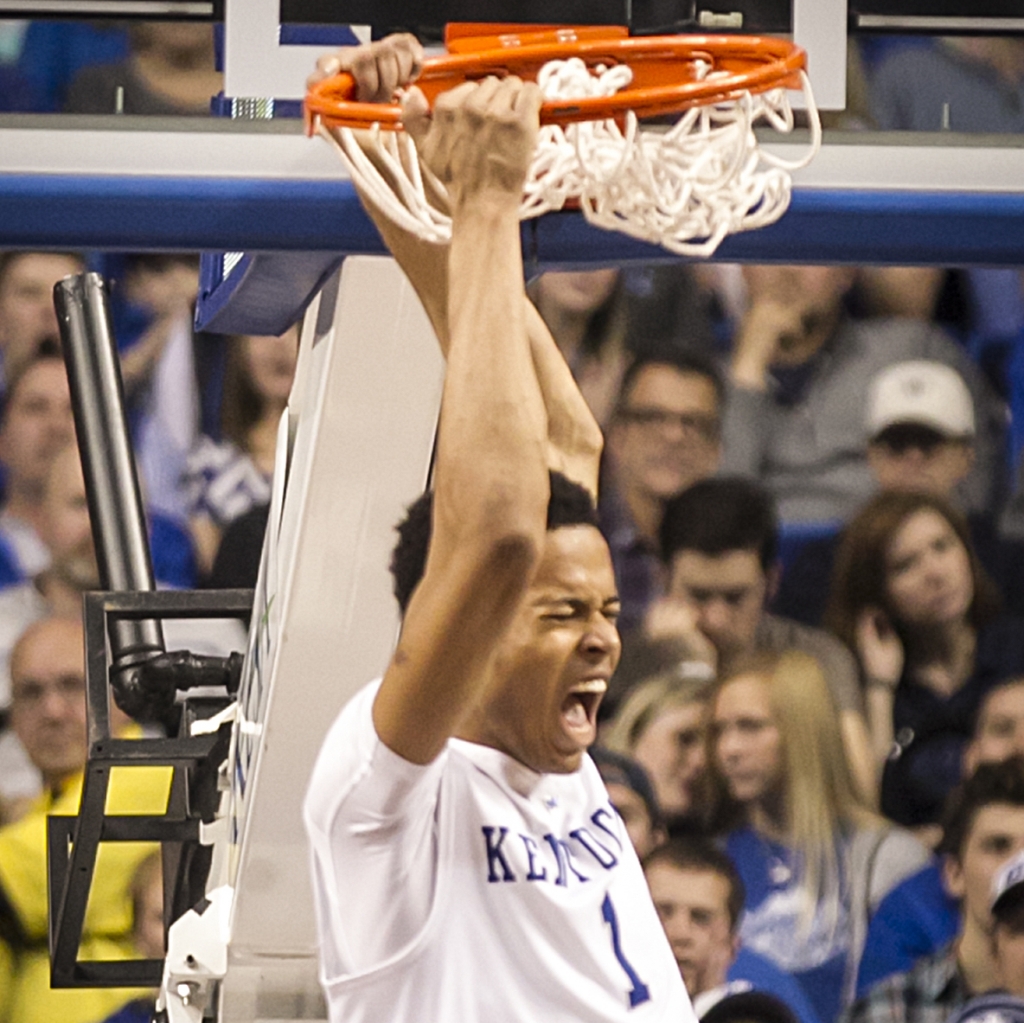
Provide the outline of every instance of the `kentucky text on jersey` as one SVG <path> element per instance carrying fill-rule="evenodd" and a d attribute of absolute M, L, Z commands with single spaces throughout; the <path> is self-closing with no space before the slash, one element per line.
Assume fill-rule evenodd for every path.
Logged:
<path fill-rule="evenodd" d="M 510 831 L 506 826 L 484 825 L 481 829 L 486 850 L 487 878 L 489 883 L 534 882 L 548 882 L 565 887 L 572 883 L 590 881 L 595 865 L 609 871 L 618 864 L 623 842 L 615 831 L 618 820 L 616 812 L 610 805 L 598 809 L 589 818 L 591 827 L 584 826 L 573 829 L 564 839 L 548 833 L 538 837 Z"/>

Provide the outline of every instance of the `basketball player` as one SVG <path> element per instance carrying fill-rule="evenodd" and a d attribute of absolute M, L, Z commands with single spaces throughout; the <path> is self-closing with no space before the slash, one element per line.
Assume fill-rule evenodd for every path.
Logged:
<path fill-rule="evenodd" d="M 386 238 L 424 300 L 448 356 L 425 569 L 417 585 L 414 571 L 398 647 L 382 679 L 355 696 L 329 731 L 305 799 L 305 818 L 312 845 L 323 981 L 334 1023 L 560 1023 L 694 1020 L 691 1008 L 626 833 L 585 750 L 595 736 L 597 706 L 620 653 L 615 621 L 618 602 L 608 549 L 593 522 L 600 436 L 553 344 L 525 299 L 517 210 L 537 131 L 540 96 L 535 86 L 510 78 L 460 86 L 438 100 L 431 118 L 419 90 L 410 90 L 403 117 L 426 163 L 448 187 L 453 225 L 450 247 L 421 245 L 388 226 Z M 413 74 L 420 57 L 413 41 L 403 36 L 340 56 L 368 91 L 384 98 Z M 406 526 L 400 547 L 415 546 L 415 530 Z"/>

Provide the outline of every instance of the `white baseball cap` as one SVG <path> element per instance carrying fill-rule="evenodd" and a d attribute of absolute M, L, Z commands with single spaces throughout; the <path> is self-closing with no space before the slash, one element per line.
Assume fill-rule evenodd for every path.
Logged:
<path fill-rule="evenodd" d="M 993 881 L 991 904 L 991 912 L 998 913 L 1019 904 L 1024 894 L 1024 853 L 1019 853 L 1003 864 L 997 872 Z"/>
<path fill-rule="evenodd" d="M 912 360 L 894 364 L 879 372 L 870 385 L 867 407 L 866 427 L 869 438 L 874 438 L 888 427 L 906 423 L 927 426 L 949 438 L 967 438 L 975 435 L 975 418 L 971 395 L 961 375 L 946 364 L 930 360 Z"/>

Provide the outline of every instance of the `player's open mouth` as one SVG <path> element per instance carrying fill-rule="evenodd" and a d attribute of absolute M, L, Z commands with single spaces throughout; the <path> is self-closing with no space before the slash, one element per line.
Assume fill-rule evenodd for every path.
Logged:
<path fill-rule="evenodd" d="M 606 679 L 599 678 L 586 681 L 574 687 L 563 702 L 561 712 L 563 725 L 568 733 L 574 737 L 581 745 L 589 745 L 596 739 L 597 717 L 598 707 L 607 688 Z"/>

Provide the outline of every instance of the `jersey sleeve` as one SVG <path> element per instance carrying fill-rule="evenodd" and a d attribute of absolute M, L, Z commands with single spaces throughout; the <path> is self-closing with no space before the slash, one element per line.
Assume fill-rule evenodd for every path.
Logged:
<path fill-rule="evenodd" d="M 344 709 L 326 736 L 305 798 L 304 815 L 312 851 L 314 895 L 322 943 L 322 969 L 326 981 L 378 965 L 413 941 L 427 921 L 435 885 L 437 840 L 435 829 L 436 806 L 447 750 L 428 766 L 415 765 L 394 753 L 381 742 L 373 726 L 372 708 L 379 682 L 360 691 Z"/>

